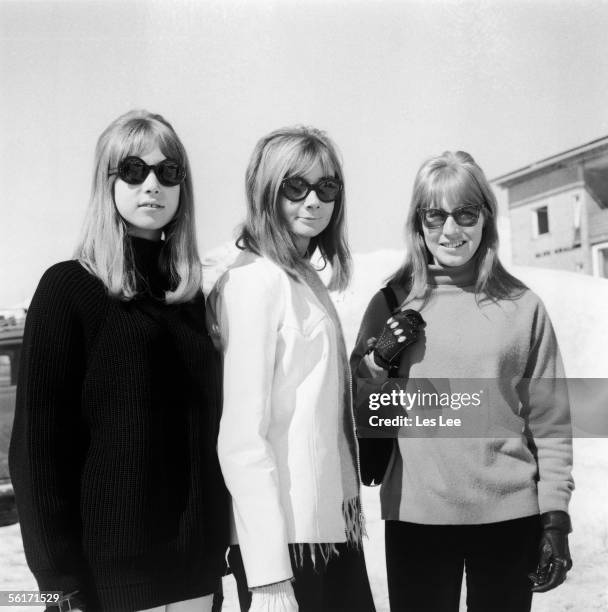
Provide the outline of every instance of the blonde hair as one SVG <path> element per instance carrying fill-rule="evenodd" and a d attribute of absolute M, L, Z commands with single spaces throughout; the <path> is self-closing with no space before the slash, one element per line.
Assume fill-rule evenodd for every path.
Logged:
<path fill-rule="evenodd" d="M 86 215 L 81 238 L 74 255 L 88 271 L 100 279 L 111 296 L 124 300 L 132 300 L 137 294 L 137 275 L 126 223 L 117 210 L 114 200 L 114 185 L 116 177 L 109 174 L 123 158 L 131 155 L 140 156 L 157 146 L 165 156 L 176 160 L 186 168 L 186 178 L 181 184 L 177 211 L 173 219 L 163 228 L 164 240 L 159 262 L 161 269 L 169 278 L 170 288 L 165 294 L 166 303 L 180 303 L 190 301 L 200 290 L 202 281 L 201 267 L 196 241 L 192 181 L 188 159 L 184 148 L 173 128 L 162 116 L 143 110 L 133 110 L 119 117 L 109 125 L 99 138 L 95 152 L 94 173 L 89 206 Z"/>
<path fill-rule="evenodd" d="M 291 276 L 297 279 L 297 273 L 303 264 L 292 237 L 283 219 L 280 207 L 280 182 L 287 176 L 307 173 L 318 161 L 325 173 L 343 181 L 343 170 L 334 144 L 324 132 L 310 127 L 291 127 L 277 130 L 259 140 L 252 154 L 246 173 L 247 217 L 241 228 L 237 241 L 237 246 L 265 256 L 279 265 Z M 345 235 L 345 198 L 343 188 L 336 198 L 329 225 L 318 235 L 310 240 L 307 254 L 311 255 L 318 249 L 325 265 L 329 263 L 331 267 L 330 289 L 345 290 L 350 279 L 351 258 Z"/>
<path fill-rule="evenodd" d="M 482 170 L 468 153 L 461 151 L 452 152 L 446 151 L 440 155 L 432 157 L 423 163 L 415 178 L 411 202 L 405 225 L 405 234 L 408 251 L 403 265 L 389 278 L 389 282 L 408 288 L 407 301 L 417 298 L 427 301 L 431 291 L 427 267 L 432 258 L 426 246 L 419 214 L 420 208 L 439 207 L 445 199 L 450 205 L 475 204 L 482 207 L 483 225 L 481 242 L 474 256 L 477 274 L 475 288 L 478 299 L 488 298 L 492 300 L 510 298 L 527 288 L 524 284 L 505 270 L 498 257 L 497 205 L 495 196 Z"/>

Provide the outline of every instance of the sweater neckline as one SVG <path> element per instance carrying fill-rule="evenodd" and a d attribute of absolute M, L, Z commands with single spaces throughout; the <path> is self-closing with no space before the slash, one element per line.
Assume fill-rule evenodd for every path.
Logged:
<path fill-rule="evenodd" d="M 437 264 L 428 264 L 429 280 L 430 284 L 437 286 L 445 285 L 449 286 L 466 287 L 474 285 L 477 277 L 476 261 L 474 257 L 471 260 L 460 266 L 454 266 L 450 267 Z"/>
<path fill-rule="evenodd" d="M 133 260 L 137 272 L 139 289 L 144 294 L 150 295 L 159 298 L 164 297 L 164 293 L 169 287 L 168 277 L 161 271 L 160 262 L 160 256 L 164 243 L 162 240 L 155 241 L 135 236 L 128 236 L 133 256 Z"/>

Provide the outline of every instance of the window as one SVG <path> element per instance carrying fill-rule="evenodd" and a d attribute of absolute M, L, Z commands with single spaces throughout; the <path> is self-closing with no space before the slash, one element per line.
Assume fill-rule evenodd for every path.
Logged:
<path fill-rule="evenodd" d="M 608 278 L 608 249 L 603 249 L 598 252 L 598 271 L 600 276 L 604 278 Z"/>
<path fill-rule="evenodd" d="M 538 236 L 549 233 L 548 206 L 544 206 L 539 208 L 535 209 L 535 232 L 536 236 Z"/>
<path fill-rule="evenodd" d="M 592 246 L 592 256 L 593 272 L 594 276 L 605 278 L 608 278 L 608 242 L 606 242 Z"/>

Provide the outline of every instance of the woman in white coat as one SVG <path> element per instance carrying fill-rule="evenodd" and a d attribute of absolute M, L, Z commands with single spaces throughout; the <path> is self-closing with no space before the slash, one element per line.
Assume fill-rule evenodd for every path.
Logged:
<path fill-rule="evenodd" d="M 209 301 L 214 307 L 214 325 L 224 354 L 224 402 L 218 446 L 221 467 L 233 501 L 235 546 L 230 549 L 229 562 L 237 582 L 241 610 L 331 610 L 370 611 L 374 609 L 361 546 L 362 520 L 359 496 L 360 481 L 351 403 L 348 362 L 340 323 L 327 291 L 309 260 L 316 251 L 331 268 L 330 289 L 345 289 L 349 279 L 350 256 L 344 236 L 344 197 L 342 168 L 334 146 L 325 134 L 312 128 L 288 128 L 273 132 L 258 142 L 247 170 L 246 183 L 248 211 L 236 245 L 243 251 L 219 280 Z"/>

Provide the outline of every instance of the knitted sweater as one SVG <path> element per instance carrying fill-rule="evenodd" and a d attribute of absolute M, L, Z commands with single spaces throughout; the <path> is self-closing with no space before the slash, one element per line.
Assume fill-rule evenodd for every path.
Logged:
<path fill-rule="evenodd" d="M 569 428 L 569 412 L 566 389 L 563 385 L 563 368 L 553 328 L 542 302 L 531 290 L 525 290 L 511 299 L 478 301 L 474 290 L 475 270 L 473 262 L 465 266 L 449 269 L 429 266 L 433 288 L 429 300 L 423 307 L 419 299 L 409 303 L 408 307 L 419 310 L 427 324 L 417 342 L 404 351 L 398 376 L 417 380 L 449 378 L 453 385 L 466 384 L 463 379 L 486 379 L 494 392 L 490 402 L 476 415 L 471 407 L 461 410 L 474 418 L 486 418 L 493 425 L 507 424 L 509 435 L 494 437 L 417 436 L 401 437 L 395 446 L 381 489 L 382 517 L 386 519 L 428 524 L 481 524 L 513 519 L 551 510 L 566 510 L 573 486 L 571 473 L 572 459 L 571 438 L 558 435 Z M 362 358 L 366 350 L 368 337 L 377 337 L 390 314 L 384 296 L 379 292 L 373 298 L 364 316 L 351 364 L 358 378 L 374 376 Z M 525 382 L 540 379 L 553 393 L 537 394 L 526 392 Z M 399 301 L 406 297 L 402 290 L 397 290 Z"/>
<path fill-rule="evenodd" d="M 27 315 L 9 464 L 17 500 L 26 557 L 41 590 L 78 591 L 91 610 L 138 610 L 213 593 L 223 572 L 227 535 L 228 500 L 215 450 L 220 412 L 218 358 L 205 328 L 205 306 L 202 294 L 189 304 L 167 305 L 159 297 L 169 284 L 157 267 L 162 244 L 135 238 L 131 241 L 144 295 L 128 302 L 109 297 L 102 283 L 74 260 L 56 264 L 43 275 Z"/>

